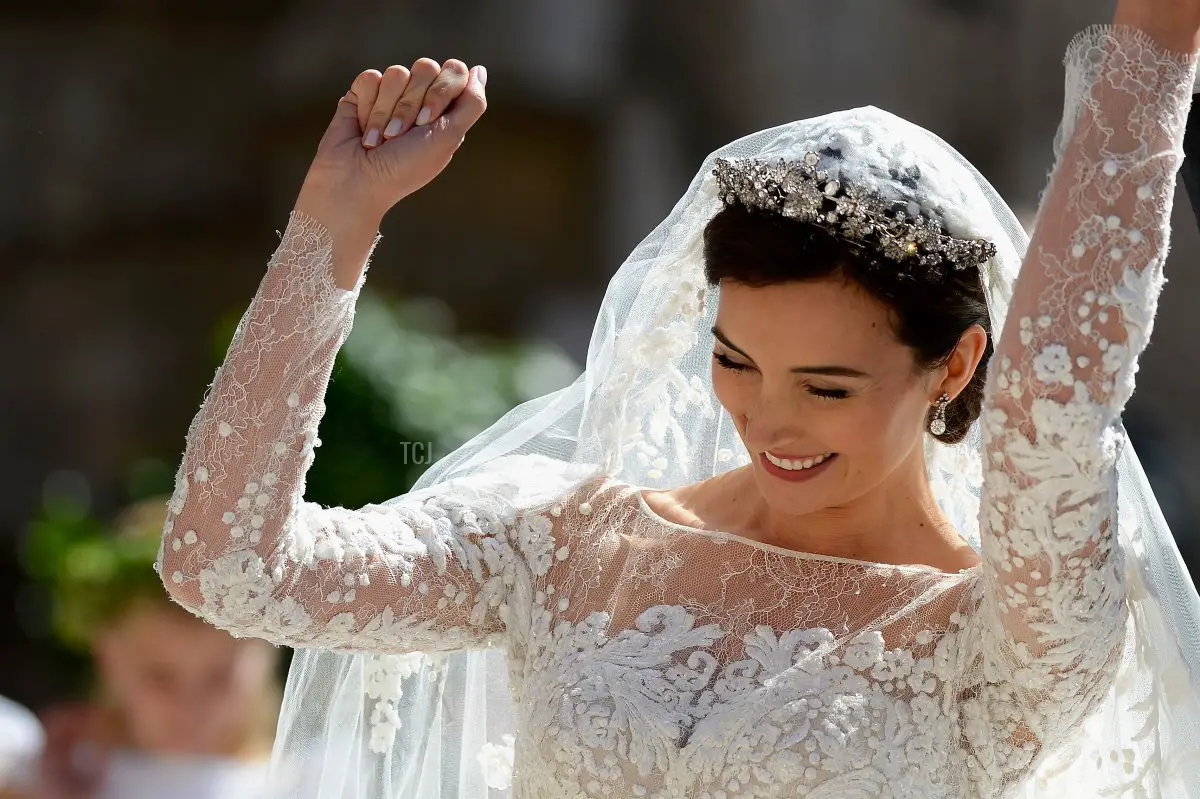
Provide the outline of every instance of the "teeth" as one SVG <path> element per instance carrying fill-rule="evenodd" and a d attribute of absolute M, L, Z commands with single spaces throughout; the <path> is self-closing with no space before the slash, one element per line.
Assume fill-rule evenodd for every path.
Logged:
<path fill-rule="evenodd" d="M 786 470 L 799 470 L 808 469 L 823 462 L 833 454 L 827 453 L 811 458 L 799 459 L 794 460 L 774 457 L 770 452 L 763 453 L 771 463 Z"/>

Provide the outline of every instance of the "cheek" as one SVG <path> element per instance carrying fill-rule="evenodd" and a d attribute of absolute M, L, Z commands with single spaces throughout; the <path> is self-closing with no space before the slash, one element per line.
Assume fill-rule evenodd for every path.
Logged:
<path fill-rule="evenodd" d="M 270 655 L 249 649 L 238 654 L 234 662 L 210 674 L 207 686 L 209 694 L 215 702 L 228 702 L 240 704 L 251 698 L 258 696 L 267 689 L 272 673 L 273 660 Z"/>
<path fill-rule="evenodd" d="M 842 401 L 813 400 L 815 410 L 810 415 L 809 429 L 828 449 L 850 456 L 852 461 L 863 470 L 893 467 L 907 456 L 920 433 L 919 409 L 915 409 L 907 396 L 892 392 L 881 391 Z"/>
<path fill-rule="evenodd" d="M 714 393 L 722 407 L 740 424 L 740 419 L 745 413 L 750 404 L 750 396 L 746 389 L 748 381 L 744 376 L 733 373 L 719 366 L 713 365 L 712 384 Z"/>
<path fill-rule="evenodd" d="M 895 392 L 882 392 L 869 403 L 865 403 L 861 413 L 856 420 L 856 429 L 850 432 L 863 447 L 863 452 L 874 452 L 876 459 L 889 465 L 894 465 L 905 458 L 920 439 L 923 419 L 923 405 L 918 397 L 915 401 L 909 392 Z"/>
<path fill-rule="evenodd" d="M 870 395 L 854 397 L 843 401 L 817 399 L 811 400 L 816 408 L 811 415 L 810 429 L 827 449 L 850 456 L 856 460 L 872 460 L 880 456 L 887 446 L 881 447 L 881 442 L 888 442 L 892 437 L 894 405 L 882 397 Z"/>

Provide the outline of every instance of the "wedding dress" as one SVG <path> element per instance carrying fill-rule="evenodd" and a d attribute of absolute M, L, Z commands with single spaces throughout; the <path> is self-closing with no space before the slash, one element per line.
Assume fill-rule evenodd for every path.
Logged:
<path fill-rule="evenodd" d="M 272 784 L 272 796 L 346 797 L 865 797 L 1130 796 L 1200 797 L 1200 602 L 1119 422 L 1162 287 L 1175 175 L 1195 71 L 1194 56 L 1166 52 L 1133 28 L 1095 27 L 1075 38 L 1067 54 L 1067 101 L 1051 177 L 1032 241 L 987 182 L 942 140 L 873 107 L 837 113 L 754 134 L 713 153 L 671 215 L 637 248 L 613 279 L 598 318 L 585 373 L 573 386 L 519 408 L 429 471 L 411 494 L 359 510 L 324 508 L 301 500 L 334 355 L 350 329 L 356 295 L 332 284 L 330 236 L 317 221 L 295 213 L 189 435 L 163 540 L 159 570 L 176 599 L 224 629 L 302 648 L 292 668 L 275 754 L 280 775 L 302 761 L 320 772 L 300 785 Z M 641 490 L 690 483 L 747 463 L 747 454 L 707 382 L 716 289 L 704 287 L 699 232 L 722 202 L 712 172 L 717 158 L 799 161 L 810 152 L 835 179 L 935 217 L 956 238 L 987 238 L 998 250 L 982 271 L 998 338 L 982 420 L 962 445 L 926 444 L 929 476 L 944 510 L 981 554 L 981 565 L 955 573 L 797 552 L 669 522 L 653 513 Z"/>

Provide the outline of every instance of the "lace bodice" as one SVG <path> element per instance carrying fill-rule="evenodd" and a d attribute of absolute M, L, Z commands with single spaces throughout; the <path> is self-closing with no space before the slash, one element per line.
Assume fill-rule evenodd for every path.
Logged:
<path fill-rule="evenodd" d="M 1123 563 L 1114 541 L 1114 462 L 1121 439 L 1114 424 L 1131 392 L 1138 354 L 1145 347 L 1162 281 L 1172 194 L 1194 74 L 1193 58 L 1161 51 L 1136 30 L 1095 28 L 1075 39 L 1067 55 L 1068 97 L 1052 175 L 992 368 L 984 414 L 984 489 L 981 506 L 982 563 L 959 574 L 781 551 L 730 535 L 681 528 L 655 516 L 635 486 L 599 477 L 532 507 L 517 507 L 503 482 L 453 481 L 396 503 L 354 510 L 320 507 L 302 500 L 333 359 L 350 326 L 357 292 L 338 290 L 329 276 L 331 240 L 317 222 L 295 213 L 189 435 L 164 536 L 160 572 L 176 599 L 223 628 L 285 644 L 373 652 L 372 667 L 394 675 L 412 669 L 414 654 L 503 646 L 522 732 L 516 739 L 514 790 L 518 797 L 993 797 L 1020 781 L 1047 752 L 1063 744 L 1110 685 L 1127 629 Z M 373 734 L 383 749 L 394 732 L 382 711 Z M 376 679 L 373 697 L 384 709 L 393 699 Z M 513 470 L 549 468 L 530 455 Z"/>

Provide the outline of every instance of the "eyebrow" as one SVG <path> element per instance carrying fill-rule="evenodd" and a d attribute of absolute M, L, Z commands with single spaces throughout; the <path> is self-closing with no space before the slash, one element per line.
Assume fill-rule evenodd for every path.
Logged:
<path fill-rule="evenodd" d="M 842 377 L 859 378 L 870 377 L 867 373 L 850 367 L 834 365 L 795 366 L 789 370 L 793 373 Z M 749 360 L 754 361 L 751 357 L 729 340 L 715 325 L 712 329 L 713 335 L 724 345 Z"/>

